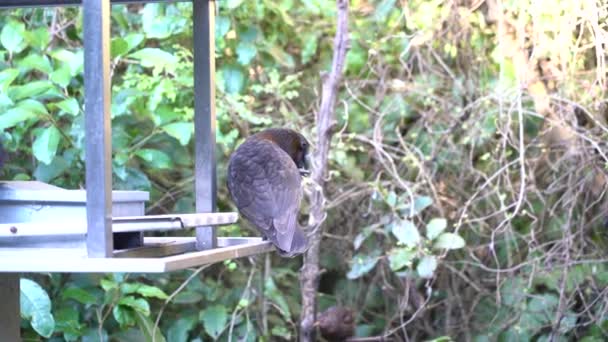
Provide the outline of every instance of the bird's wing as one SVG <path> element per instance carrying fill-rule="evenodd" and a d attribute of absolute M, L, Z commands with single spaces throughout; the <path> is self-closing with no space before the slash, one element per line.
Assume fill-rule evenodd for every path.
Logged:
<path fill-rule="evenodd" d="M 229 169 L 228 186 L 235 203 L 243 215 L 252 223 L 261 230 L 263 234 L 284 252 L 291 252 L 294 235 L 300 233 L 297 226 L 297 219 L 302 195 L 300 174 L 293 160 L 282 150 L 274 144 L 267 141 L 259 140 L 248 142 L 246 146 L 241 146 L 230 160 Z"/>

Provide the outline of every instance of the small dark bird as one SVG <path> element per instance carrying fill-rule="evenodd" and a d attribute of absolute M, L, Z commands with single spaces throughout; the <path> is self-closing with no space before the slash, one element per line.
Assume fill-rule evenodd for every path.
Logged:
<path fill-rule="evenodd" d="M 355 334 L 355 322 L 354 311 L 350 308 L 339 306 L 333 306 L 319 314 L 316 324 L 318 326 L 321 336 L 328 341 L 335 342 L 344 341 Z"/>
<path fill-rule="evenodd" d="M 309 144 L 303 136 L 294 130 L 273 128 L 262 131 L 246 139 L 231 156 L 228 167 L 227 184 L 230 194 L 240 213 L 261 232 L 264 237 L 275 245 L 280 255 L 290 257 L 303 253 L 307 246 L 307 238 L 299 228 L 297 221 L 302 195 L 301 176 L 307 169 L 306 162 Z"/>

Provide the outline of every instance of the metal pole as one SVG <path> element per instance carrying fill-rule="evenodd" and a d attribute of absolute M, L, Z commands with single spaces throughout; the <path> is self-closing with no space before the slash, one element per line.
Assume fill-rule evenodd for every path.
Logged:
<path fill-rule="evenodd" d="M 89 257 L 110 257 L 113 251 L 112 228 L 111 224 L 112 212 L 111 186 L 112 182 L 111 167 L 111 152 L 110 79 L 110 0 L 83 0 L 84 65 L 85 106 L 86 154 L 87 222 L 87 249 Z"/>
<path fill-rule="evenodd" d="M 215 2 L 211 0 L 193 0 L 193 50 L 194 68 L 195 152 L 195 180 L 196 212 L 214 212 L 216 208 L 216 176 L 215 143 L 216 118 L 215 111 L 215 21 L 214 17 L 215 11 Z M 196 228 L 196 246 L 198 250 L 216 248 L 216 235 L 214 227 L 204 226 Z"/>
<path fill-rule="evenodd" d="M 0 341 L 20 341 L 20 325 L 21 321 L 20 314 L 20 294 L 19 275 L 16 273 L 2 273 L 0 276 L 0 298 L 3 298 L 0 302 Z"/>

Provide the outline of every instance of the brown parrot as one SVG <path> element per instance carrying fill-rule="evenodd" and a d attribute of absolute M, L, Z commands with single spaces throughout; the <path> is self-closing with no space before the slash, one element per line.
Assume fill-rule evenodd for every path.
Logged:
<path fill-rule="evenodd" d="M 318 316 L 316 324 L 319 328 L 322 337 L 328 341 L 334 342 L 344 341 L 355 334 L 355 324 L 354 311 L 348 307 L 338 306 L 332 306 L 323 312 Z"/>
<path fill-rule="evenodd" d="M 240 213 L 268 240 L 274 244 L 280 254 L 285 257 L 291 257 L 303 253 L 307 247 L 307 238 L 298 226 L 297 220 L 302 196 L 301 176 L 307 169 L 306 163 L 309 144 L 302 134 L 290 129 L 272 128 L 260 132 L 247 138 L 230 157 L 228 167 L 227 184 L 229 192 Z"/>

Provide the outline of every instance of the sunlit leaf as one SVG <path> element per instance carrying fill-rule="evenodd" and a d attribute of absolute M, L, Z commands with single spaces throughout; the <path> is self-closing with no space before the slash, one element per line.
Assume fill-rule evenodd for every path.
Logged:
<path fill-rule="evenodd" d="M 178 62 L 178 58 L 172 54 L 168 52 L 162 50 L 158 48 L 144 48 L 129 55 L 130 57 L 140 61 L 141 65 L 145 67 L 153 67 L 159 71 L 165 70 L 169 71 L 173 71 L 175 67 Z"/>
<path fill-rule="evenodd" d="M 222 70 L 222 74 L 224 81 L 224 88 L 227 93 L 239 93 L 243 89 L 245 82 L 245 77 L 241 69 L 237 67 L 233 66 L 225 66 Z"/>
<path fill-rule="evenodd" d="M 78 287 L 72 286 L 68 288 L 63 290 L 62 290 L 61 294 L 62 298 L 67 299 L 72 299 L 80 303 L 85 304 L 95 304 L 97 301 L 95 297 L 87 291 Z"/>
<path fill-rule="evenodd" d="M 136 298 L 133 296 L 128 296 L 121 298 L 118 302 L 119 305 L 126 306 L 130 308 L 147 316 L 150 314 L 150 308 L 149 304 L 145 299 L 141 298 Z"/>
<path fill-rule="evenodd" d="M 134 153 L 152 166 L 152 167 L 160 169 L 167 169 L 172 167 L 172 163 L 171 159 L 168 154 L 162 151 L 153 149 L 142 149 Z"/>
<path fill-rule="evenodd" d="M 58 129 L 54 126 L 50 126 L 40 132 L 40 134 L 36 137 L 32 146 L 32 151 L 37 160 L 47 165 L 51 163 L 56 154 L 59 143 L 61 138 L 61 134 Z"/>
<path fill-rule="evenodd" d="M 432 277 L 437 266 L 437 260 L 435 256 L 425 256 L 419 261 L 417 265 L 416 270 L 420 277 L 425 278 L 430 278 Z"/>
<path fill-rule="evenodd" d="M 392 227 L 391 231 L 401 244 L 411 247 L 415 246 L 419 243 L 420 239 L 420 235 L 416 226 L 409 220 L 398 220 L 392 223 Z"/>
<path fill-rule="evenodd" d="M 181 145 L 186 146 L 189 142 L 194 132 L 194 127 L 193 123 L 189 122 L 177 122 L 175 123 L 171 123 L 164 126 L 162 128 L 165 132 L 179 141 Z"/>
<path fill-rule="evenodd" d="M 115 58 L 119 56 L 123 55 L 128 52 L 129 48 L 127 41 L 119 37 L 112 39 L 110 49 L 111 54 L 111 58 Z"/>
<path fill-rule="evenodd" d="M 19 62 L 19 66 L 23 68 L 30 69 L 34 69 L 42 72 L 47 74 L 52 73 L 53 69 L 49 60 L 46 55 L 30 54 Z"/>
<path fill-rule="evenodd" d="M 7 20 L 9 21 L 4 23 L 2 30 L 0 33 L 0 42 L 4 47 L 7 50 L 13 53 L 17 53 L 23 50 L 27 45 L 24 40 L 25 25 L 23 23 L 12 20 Z"/>
<path fill-rule="evenodd" d="M 438 236 L 446 229 L 447 225 L 447 220 L 443 218 L 434 218 L 426 224 L 426 235 L 428 239 L 433 240 Z"/>
<path fill-rule="evenodd" d="M 238 58 L 237 59 L 240 64 L 244 65 L 248 65 L 251 61 L 256 55 L 257 53 L 257 49 L 255 45 L 251 43 L 245 42 L 240 42 L 237 46 L 236 50 Z"/>
<path fill-rule="evenodd" d="M 416 255 L 416 251 L 412 250 L 400 247 L 402 248 L 395 248 L 390 251 L 388 257 L 391 270 L 396 271 L 401 269 L 406 266 L 411 266 L 414 259 Z"/>
<path fill-rule="evenodd" d="M 364 255 L 358 254 L 353 257 L 350 271 L 346 274 L 348 279 L 356 279 L 366 274 L 372 270 L 375 266 L 378 261 L 378 257 L 371 255 Z"/>
<path fill-rule="evenodd" d="M 465 247 L 465 242 L 463 238 L 458 235 L 454 233 L 442 233 L 437 239 L 434 244 L 434 248 L 453 249 L 459 249 Z"/>
<path fill-rule="evenodd" d="M 78 115 L 80 112 L 80 107 L 78 101 L 74 98 L 69 98 L 67 99 L 54 104 L 64 112 L 74 116 Z"/>
<path fill-rule="evenodd" d="M 21 316 L 26 319 L 31 321 L 32 328 L 39 334 L 44 337 L 48 338 L 53 334 L 55 327 L 55 323 L 54 318 L 51 312 L 51 302 L 49 297 L 45 290 L 37 283 L 27 278 L 20 278 L 20 307 Z"/>

